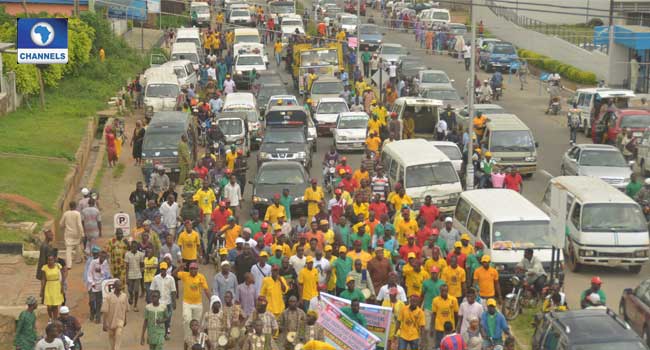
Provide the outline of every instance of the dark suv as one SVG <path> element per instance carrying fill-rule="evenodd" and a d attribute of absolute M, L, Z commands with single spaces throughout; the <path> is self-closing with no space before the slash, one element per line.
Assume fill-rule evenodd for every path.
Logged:
<path fill-rule="evenodd" d="M 532 341 L 532 350 L 649 350 L 643 342 L 624 320 L 616 315 L 611 309 L 593 309 L 562 312 L 553 312 L 545 314 L 538 322 Z"/>
<path fill-rule="evenodd" d="M 275 126 L 266 128 L 263 140 L 258 153 L 258 166 L 267 161 L 295 161 L 300 163 L 307 169 L 311 169 L 311 149 L 307 139 L 307 132 L 304 126 L 300 125 L 298 126 Z"/>

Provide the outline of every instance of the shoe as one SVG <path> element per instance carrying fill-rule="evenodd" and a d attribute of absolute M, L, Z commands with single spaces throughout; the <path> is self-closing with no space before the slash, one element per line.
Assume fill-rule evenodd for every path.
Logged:
<path fill-rule="evenodd" d="M 139 312 L 138 308 L 136 307 L 134 307 L 133 310 L 133 312 Z"/>

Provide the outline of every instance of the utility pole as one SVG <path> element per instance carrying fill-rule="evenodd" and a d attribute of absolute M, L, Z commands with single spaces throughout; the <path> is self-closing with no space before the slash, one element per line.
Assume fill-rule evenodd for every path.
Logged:
<path fill-rule="evenodd" d="M 474 5 L 474 0 L 471 0 L 470 5 L 471 36 L 470 71 L 470 75 L 468 87 L 468 106 L 469 118 L 468 129 L 469 141 L 467 145 L 466 183 L 466 189 L 469 190 L 474 188 L 474 171 L 472 158 L 473 152 L 473 141 L 472 137 L 474 133 L 473 126 L 475 95 L 475 90 L 474 86 L 475 82 L 476 66 L 476 22 L 475 15 L 476 9 Z"/>
<path fill-rule="evenodd" d="M 608 79 L 608 85 L 612 85 L 615 76 L 614 68 L 613 70 L 615 64 L 614 60 L 614 56 L 612 53 L 614 46 L 614 23 L 613 19 L 614 5 L 614 1 L 610 0 L 609 15 L 608 41 L 608 56 L 609 60 Z"/>
<path fill-rule="evenodd" d="M 356 65 L 359 65 L 360 58 L 359 53 L 360 55 L 360 46 L 361 42 L 360 37 L 360 9 L 361 1 L 363 0 L 357 0 L 357 24 L 356 28 L 357 36 L 356 57 L 355 62 Z M 352 76 L 355 67 L 353 67 L 352 66 L 353 72 L 348 73 Z M 351 85 L 354 86 L 354 83 Z"/>

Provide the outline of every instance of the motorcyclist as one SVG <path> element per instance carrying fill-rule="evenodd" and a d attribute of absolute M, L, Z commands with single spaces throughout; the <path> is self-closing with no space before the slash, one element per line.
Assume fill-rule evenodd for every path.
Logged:
<path fill-rule="evenodd" d="M 555 100 L 559 101 L 561 94 L 562 89 L 561 84 L 561 80 L 559 74 L 555 73 L 550 75 L 549 82 L 549 86 L 548 90 L 549 94 L 549 101 L 548 106 L 547 113 L 550 112 L 553 101 Z"/>
<path fill-rule="evenodd" d="M 209 145 L 213 145 L 215 143 L 219 144 L 220 143 L 225 143 L 225 136 L 218 125 L 219 124 L 213 123 L 207 133 L 207 141 Z M 217 151 L 219 150 L 214 150 Z"/>
<path fill-rule="evenodd" d="M 503 77 L 501 73 L 502 72 L 496 71 L 492 76 L 490 80 L 490 85 L 493 91 L 496 91 L 496 88 L 502 88 L 503 81 Z"/>
<path fill-rule="evenodd" d="M 524 252 L 524 258 L 517 264 L 516 269 L 518 273 L 522 273 L 526 275 L 526 280 L 529 285 L 534 287 L 534 290 L 540 294 L 546 283 L 547 276 L 543 266 L 541 260 L 535 256 L 532 248 L 527 248 Z"/>
<path fill-rule="evenodd" d="M 334 166 L 339 163 L 339 155 L 335 147 L 331 146 L 330 150 L 324 155 L 323 161 L 322 166 L 323 164 L 323 174 L 324 182 L 326 185 L 328 176 L 327 176 L 329 169 L 330 165 L 330 161 L 332 161 Z"/>
<path fill-rule="evenodd" d="M 211 117 L 211 109 L 210 105 L 206 99 L 202 99 L 202 100 L 198 107 L 198 120 L 202 122 Z"/>
<path fill-rule="evenodd" d="M 489 103 L 491 100 L 491 96 L 492 98 L 493 91 L 489 84 L 488 80 L 484 80 L 479 92 L 479 102 L 482 103 Z"/>
<path fill-rule="evenodd" d="M 591 280 L 591 287 L 582 292 L 580 296 L 580 304 L 582 309 L 592 306 L 598 306 L 606 304 L 606 296 L 604 292 L 601 288 L 602 282 L 601 278 L 597 276 L 593 276 Z M 591 298 L 592 293 L 598 295 L 598 298 Z M 598 300 L 597 304 L 594 303 L 594 299 Z"/>

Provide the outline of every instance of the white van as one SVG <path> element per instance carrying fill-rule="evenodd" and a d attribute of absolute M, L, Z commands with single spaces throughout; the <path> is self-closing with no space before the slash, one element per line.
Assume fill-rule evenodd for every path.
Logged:
<path fill-rule="evenodd" d="M 648 251 L 650 244 L 647 224 L 641 207 L 632 199 L 620 191 L 598 178 L 582 176 L 560 176 L 550 180 L 541 203 L 542 209 L 551 215 L 551 220 L 560 227 L 565 227 L 566 238 L 563 249 L 567 265 L 571 271 L 577 272 L 585 265 L 620 267 L 628 267 L 631 272 L 638 273 L 648 260 Z"/>
<path fill-rule="evenodd" d="M 197 87 L 198 79 L 197 74 L 195 70 L 192 62 L 188 60 L 179 60 L 175 61 L 170 61 L 163 64 L 158 67 L 167 68 L 173 73 L 177 76 L 178 80 L 182 87 L 187 87 L 192 84 Z"/>
<path fill-rule="evenodd" d="M 263 44 L 261 44 L 261 38 L 258 29 L 254 28 L 234 28 L 233 55 L 235 56 L 246 53 L 258 53 L 262 55 L 266 65 L 268 65 L 268 54 Z"/>
<path fill-rule="evenodd" d="M 171 61 L 180 60 L 187 60 L 191 61 L 195 70 L 198 70 L 203 57 L 201 49 L 200 51 L 195 44 L 190 42 L 177 42 L 172 45 L 171 54 Z"/>
<path fill-rule="evenodd" d="M 575 95 L 568 100 L 569 105 L 576 103 L 577 107 L 580 111 L 580 124 L 586 136 L 591 137 L 592 110 L 597 102 L 604 99 L 613 99 L 617 108 L 627 108 L 631 99 L 635 98 L 635 93 L 631 90 L 607 88 L 585 88 L 581 89 L 577 89 Z"/>
<path fill-rule="evenodd" d="M 197 48 L 202 48 L 202 38 L 200 32 L 198 28 L 186 28 L 182 27 L 177 29 L 175 40 L 175 43 L 185 43 L 190 42 L 195 44 Z"/>
<path fill-rule="evenodd" d="M 454 213 L 453 224 L 455 228 L 464 233 L 469 233 L 473 241 L 481 241 L 484 245 L 486 254 L 490 255 L 491 261 L 499 272 L 500 281 L 509 281 L 514 274 L 516 265 L 522 260 L 526 248 L 534 248 L 534 255 L 540 259 L 547 273 L 550 272 L 550 265 L 552 258 L 552 241 L 550 231 L 550 218 L 545 213 L 524 197 L 515 191 L 504 189 L 480 189 L 462 192 Z"/>
<path fill-rule="evenodd" d="M 433 9 L 427 9 L 422 11 L 418 16 L 421 21 L 428 27 L 430 27 L 434 25 L 447 24 L 451 22 L 451 16 L 449 10 L 445 9 L 435 8 Z"/>
<path fill-rule="evenodd" d="M 538 144 L 534 139 L 533 134 L 529 127 L 514 114 L 507 114 L 493 114 L 489 116 L 484 136 L 481 142 L 487 144 L 487 148 L 491 153 L 493 159 L 498 167 L 505 170 L 509 167 L 516 167 L 517 171 L 526 176 L 531 176 L 537 171 L 537 150 Z"/>
<path fill-rule="evenodd" d="M 415 122 L 415 135 L 425 137 L 431 137 L 434 133 L 436 125 L 439 119 L 439 112 L 444 104 L 441 100 L 437 100 L 419 97 L 400 97 L 394 103 L 391 112 L 396 112 L 399 120 L 402 121 L 402 130 L 400 130 L 400 135 L 403 135 L 403 120 L 408 115 L 412 115 Z"/>
<path fill-rule="evenodd" d="M 391 184 L 402 183 L 408 196 L 412 197 L 414 210 L 418 210 L 424 202 L 424 198 L 429 194 L 432 198 L 432 202 L 443 212 L 453 212 L 462 189 L 459 177 L 452 163 L 446 155 L 424 139 L 408 139 L 389 143 L 382 149 L 381 160 L 386 174 Z"/>
<path fill-rule="evenodd" d="M 154 112 L 163 111 L 172 111 L 176 109 L 181 88 L 177 76 L 171 72 L 168 68 L 154 67 L 146 70 L 142 79 L 144 88 L 144 96 L 145 116 L 148 120 L 152 117 Z"/>
<path fill-rule="evenodd" d="M 222 112 L 232 112 L 236 111 L 241 112 L 246 112 L 248 124 L 248 130 L 253 144 L 258 145 L 261 143 L 261 137 L 262 129 L 260 121 L 260 116 L 255 96 L 251 93 L 245 92 L 236 92 L 234 93 L 230 93 L 226 95 L 222 109 Z"/>
<path fill-rule="evenodd" d="M 191 24 L 198 26 L 209 26 L 211 18 L 210 5 L 206 2 L 196 2 L 192 1 L 190 5 L 190 13 L 195 15 L 195 19 L 191 20 L 194 22 Z"/>

